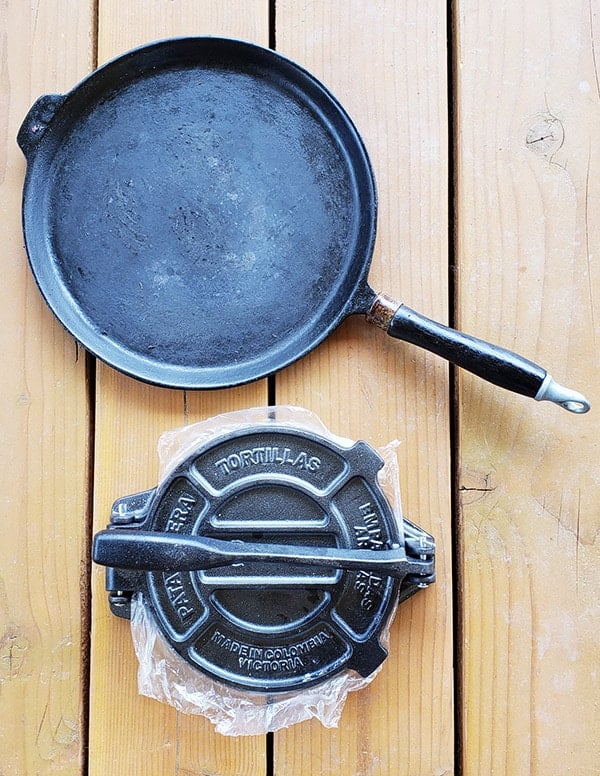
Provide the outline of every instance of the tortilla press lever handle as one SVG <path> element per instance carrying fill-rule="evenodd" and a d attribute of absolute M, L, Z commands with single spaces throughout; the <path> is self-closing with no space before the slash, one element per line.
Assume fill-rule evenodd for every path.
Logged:
<path fill-rule="evenodd" d="M 60 107 L 66 99 L 66 95 L 58 94 L 49 94 L 39 97 L 30 109 L 25 118 L 21 126 L 17 135 L 17 142 L 27 159 L 33 153 L 51 121 Z"/>
<path fill-rule="evenodd" d="M 415 344 L 500 387 L 541 401 L 548 400 L 573 413 L 581 414 L 590 410 L 590 404 L 582 394 L 559 385 L 543 368 L 516 353 L 440 324 L 416 312 L 405 305 L 400 305 L 384 295 L 378 295 L 367 316 L 369 320 L 387 331 L 390 336 Z"/>
<path fill-rule="evenodd" d="M 93 561 L 101 565 L 139 571 L 196 571 L 250 562 L 281 562 L 304 565 L 352 570 L 373 571 L 401 579 L 412 573 L 428 582 L 433 581 L 434 567 L 434 544 L 420 542 L 418 558 L 409 558 L 401 547 L 385 550 L 365 550 L 328 547 L 316 547 L 284 545 L 213 539 L 209 537 L 148 531 L 108 529 L 95 534 L 93 545 Z"/>

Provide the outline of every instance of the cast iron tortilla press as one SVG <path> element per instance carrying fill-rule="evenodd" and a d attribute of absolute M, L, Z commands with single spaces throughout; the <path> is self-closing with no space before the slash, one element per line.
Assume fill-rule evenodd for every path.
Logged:
<path fill-rule="evenodd" d="M 290 426 L 257 425 L 223 433 L 199 446 L 154 489 L 118 499 L 113 506 L 110 527 L 94 536 L 93 561 L 107 567 L 106 582 L 111 610 L 118 616 L 129 617 L 132 594 L 140 593 L 165 640 L 184 660 L 209 677 L 242 690 L 270 693 L 300 689 L 323 681 L 347 668 L 367 677 L 381 664 L 387 654 L 380 638 L 398 603 L 434 581 L 434 538 L 404 518 L 398 521 L 376 478 L 384 462 L 365 441 L 346 447 L 311 431 Z"/>

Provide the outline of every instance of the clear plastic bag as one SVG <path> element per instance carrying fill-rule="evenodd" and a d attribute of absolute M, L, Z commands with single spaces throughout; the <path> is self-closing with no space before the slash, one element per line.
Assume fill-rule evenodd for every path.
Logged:
<path fill-rule="evenodd" d="M 138 592 L 132 600 L 131 623 L 133 642 L 139 663 L 138 688 L 141 694 L 169 704 L 184 713 L 204 715 L 213 723 L 217 732 L 226 735 L 256 735 L 275 731 L 311 718 L 316 718 L 326 727 L 337 726 L 348 693 L 365 687 L 374 679 L 379 669 L 365 678 L 350 670 L 344 670 L 318 684 L 291 692 L 262 693 L 239 690 L 229 685 L 215 681 L 188 663 L 172 649 L 163 637 L 142 595 Z M 336 442 L 339 446 L 350 448 L 355 442 L 332 435 L 314 414 L 300 408 L 286 406 L 261 408 L 230 413 L 164 433 L 159 442 L 160 478 L 164 479 L 178 464 L 211 439 L 229 432 L 258 425 L 275 424 L 292 428 L 303 428 Z M 402 516 L 396 451 L 398 443 L 393 442 L 377 450 L 385 463 L 379 474 L 379 482 L 390 504 L 402 535 Z M 382 644 L 385 648 L 389 640 L 389 627 L 397 607 L 397 603 L 379 635 Z"/>

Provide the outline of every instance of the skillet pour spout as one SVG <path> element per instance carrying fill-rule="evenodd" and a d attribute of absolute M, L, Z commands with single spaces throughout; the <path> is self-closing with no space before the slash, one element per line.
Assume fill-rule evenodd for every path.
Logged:
<path fill-rule="evenodd" d="M 581 413 L 590 409 L 585 396 L 557 385 L 542 368 L 515 354 L 436 323 L 372 291 L 367 282 L 376 233 L 377 201 L 374 175 L 364 143 L 348 114 L 329 90 L 301 66 L 271 50 L 241 41 L 206 36 L 159 41 L 126 53 L 99 68 L 66 95 L 44 95 L 31 107 L 16 138 L 28 162 L 23 193 L 23 228 L 30 265 L 44 299 L 69 332 L 92 354 L 132 377 L 166 387 L 193 389 L 221 388 L 246 383 L 274 373 L 310 352 L 350 314 L 362 313 L 394 337 L 417 344 L 501 387 Z"/>

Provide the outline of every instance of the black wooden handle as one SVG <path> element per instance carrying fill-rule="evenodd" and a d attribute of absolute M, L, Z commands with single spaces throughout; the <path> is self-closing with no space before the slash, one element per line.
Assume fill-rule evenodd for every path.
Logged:
<path fill-rule="evenodd" d="M 501 387 L 532 398 L 536 396 L 546 376 L 546 371 L 530 361 L 510 351 L 440 324 L 416 312 L 405 305 L 401 305 L 394 314 L 387 330 L 391 336 L 422 347 L 471 372 Z"/>
<path fill-rule="evenodd" d="M 547 374 L 546 370 L 516 353 L 440 324 L 418 313 L 404 305 L 400 305 L 390 317 L 387 332 L 391 336 L 419 346 L 444 358 L 454 364 L 502 388 L 539 400 L 550 400 L 572 412 L 585 413 L 591 407 L 583 395 L 559 385 Z"/>

